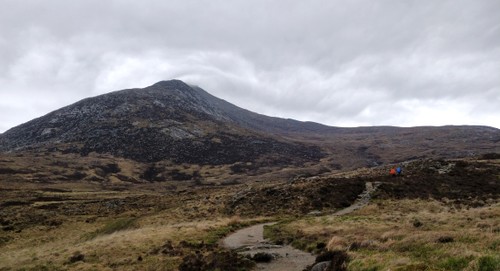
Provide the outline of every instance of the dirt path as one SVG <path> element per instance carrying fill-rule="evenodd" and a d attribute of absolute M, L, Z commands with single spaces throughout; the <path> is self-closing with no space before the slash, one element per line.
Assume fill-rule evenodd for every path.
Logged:
<path fill-rule="evenodd" d="M 256 270 L 283 271 L 283 270 L 294 271 L 301 271 L 310 263 L 314 262 L 315 258 L 312 254 L 298 250 L 288 245 L 286 246 L 281 246 L 273 245 L 264 239 L 263 234 L 263 229 L 265 225 L 271 225 L 275 223 L 265 223 L 256 225 L 242 229 L 230 235 L 223 240 L 223 245 L 228 248 L 236 250 L 243 254 L 249 254 L 253 256 L 257 253 L 262 252 L 271 254 L 276 258 L 270 263 L 258 263 Z"/>
<path fill-rule="evenodd" d="M 365 190 L 359 195 L 357 200 L 350 206 L 344 209 L 338 211 L 333 214 L 333 216 L 339 216 L 348 214 L 365 206 L 370 202 L 371 198 L 372 195 L 381 184 L 381 183 L 377 182 L 373 183 L 372 182 L 368 182 L 366 183 L 365 184 Z"/>
<path fill-rule="evenodd" d="M 258 263 L 256 270 L 279 271 L 285 270 L 290 271 L 301 271 L 306 267 L 315 262 L 315 257 L 311 254 L 294 248 L 289 245 L 283 246 L 272 245 L 269 241 L 265 240 L 263 236 L 264 226 L 275 224 L 273 223 L 264 223 L 242 229 L 233 233 L 222 240 L 222 244 L 227 248 L 233 249 L 243 254 L 247 254 L 254 255 L 260 252 L 265 252 L 274 255 L 275 259 L 269 263 Z M 338 216 L 350 213 L 363 207 L 369 203 L 372 194 L 378 187 L 381 183 L 375 183 L 367 182 L 365 191 L 359 195 L 358 200 L 350 206 L 334 213 L 333 216 Z"/>

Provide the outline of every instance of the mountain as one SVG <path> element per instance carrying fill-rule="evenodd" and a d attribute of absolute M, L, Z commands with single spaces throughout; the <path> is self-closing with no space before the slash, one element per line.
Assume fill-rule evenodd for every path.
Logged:
<path fill-rule="evenodd" d="M 291 141 L 278 136 L 274 136 L 252 129 L 252 122 L 258 122 L 258 115 L 242 109 L 214 97 L 198 87 L 192 87 L 178 80 L 160 82 L 143 89 L 128 89 L 86 99 L 60 109 L 9 130 L 0 136 L 1 150 L 5 151 L 39 149 L 86 155 L 91 152 L 106 153 L 143 162 L 152 162 L 169 159 L 177 163 L 206 164 L 230 164 L 240 161 L 254 161 L 260 159 L 288 164 L 319 160 L 324 154 L 319 147 Z"/>
<path fill-rule="evenodd" d="M 331 127 L 320 124 L 265 116 L 243 109 L 211 95 L 199 87 L 188 85 L 178 80 L 159 82 L 143 89 L 127 89 L 85 99 L 13 128 L 0 135 L 0 151 L 7 152 L 36 150 L 50 152 L 77 153 L 85 156 L 91 153 L 104 153 L 141 162 L 155 162 L 167 160 L 179 164 L 218 165 L 240 163 L 282 166 L 322 162 L 329 169 L 350 168 L 400 162 L 412 159 L 428 157 L 448 158 L 469 156 L 500 151 L 500 130 L 494 128 L 481 126 L 416 127 L 409 128 L 391 127 L 370 127 L 348 128 Z"/>

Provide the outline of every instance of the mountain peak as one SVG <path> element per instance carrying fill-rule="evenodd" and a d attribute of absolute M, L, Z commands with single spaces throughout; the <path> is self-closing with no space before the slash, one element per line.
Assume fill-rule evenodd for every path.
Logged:
<path fill-rule="evenodd" d="M 147 88 L 155 87 L 159 87 L 169 89 L 176 88 L 180 89 L 184 89 L 191 88 L 191 86 L 190 86 L 181 80 L 175 79 L 171 79 L 173 80 L 163 80 L 158 82 L 154 84 Z"/>

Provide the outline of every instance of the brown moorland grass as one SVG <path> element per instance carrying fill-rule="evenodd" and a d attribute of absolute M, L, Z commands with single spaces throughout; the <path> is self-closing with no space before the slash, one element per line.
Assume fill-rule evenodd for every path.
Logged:
<path fill-rule="evenodd" d="M 60 227 L 43 233 L 36 229 L 27 230 L 14 242 L 4 245 L 0 254 L 0 270 L 15 270 L 20 266 L 24 270 L 176 270 L 181 261 L 183 256 L 187 255 L 195 249 L 202 250 L 207 246 L 215 248 L 219 239 L 231 231 L 246 225 L 266 220 L 264 218 L 250 219 L 243 219 L 232 217 L 178 223 L 174 221 L 168 222 L 169 214 L 161 213 L 154 216 L 135 219 L 129 222 L 129 218 L 108 219 L 100 223 L 90 224 L 78 222 L 64 224 Z M 72 262 L 71 257 L 78 254 L 84 255 L 84 259 Z M 161 218 L 165 219 L 164 223 L 157 223 Z"/>
<path fill-rule="evenodd" d="M 124 182 L 122 174 L 135 179 L 147 169 L 129 161 L 90 157 L 78 162 L 65 164 L 59 158 L 39 156 L 31 160 L 26 157 L 12 157 L 0 161 L 3 171 L 0 182 L 0 270 L 176 270 L 185 257 L 199 251 L 205 255 L 218 250 L 217 241 L 228 232 L 263 219 L 261 214 L 277 215 L 306 206 L 303 212 L 290 212 L 304 215 L 315 207 L 311 203 L 326 203 L 323 199 L 338 200 L 337 195 L 350 194 L 353 201 L 368 181 L 380 181 L 384 183 L 379 189 L 379 199 L 349 215 L 339 217 L 327 216 L 298 218 L 294 216 L 270 229 L 269 235 L 278 242 L 289 243 L 307 251 L 320 251 L 323 247 L 347 250 L 351 257 L 349 268 L 354 270 L 494 270 L 498 267 L 499 235 L 498 170 L 497 159 L 486 163 L 432 162 L 417 162 L 413 168 L 409 164 L 402 178 L 385 177 L 386 168 L 365 169 L 336 176 L 288 178 L 298 173 L 287 169 L 260 176 L 253 176 L 260 181 L 229 185 L 221 185 L 226 177 L 236 177 L 226 172 L 222 179 L 206 180 L 196 187 L 192 181 L 136 183 L 133 179 Z M 241 190 L 252 191 L 242 201 L 249 211 L 239 213 L 242 217 L 228 215 L 228 203 Z M 222 168 L 175 166 L 178 171 L 189 175 L 199 170 L 203 177 L 222 175 Z M 289 182 L 280 183 L 272 178 L 276 175 L 286 176 Z M 67 180 L 76 176 L 79 171 L 88 175 L 82 180 Z M 324 205 L 324 214 L 338 208 Z M 466 180 L 457 183 L 454 176 L 467 176 Z M 116 163 L 120 173 L 105 173 L 114 169 Z M 429 195 L 436 195 L 440 201 L 428 200 Z M 411 199 L 393 200 L 408 195 L 415 196 Z M 336 177 L 345 179 L 341 188 Z M 429 174 L 421 173 L 435 167 Z M 281 203 L 290 203 L 292 207 L 286 207 Z M 441 189 L 427 189 L 435 186 Z"/>
<path fill-rule="evenodd" d="M 319 244 L 326 244 L 326 248 L 332 250 L 342 249 L 348 252 L 351 257 L 348 270 L 500 270 L 500 258 L 498 253 L 500 249 L 500 203 L 482 207 L 457 209 L 444 203 L 431 200 L 379 200 L 351 214 L 339 217 L 335 216 L 309 217 L 277 224 L 267 230 L 266 235 L 277 242 L 289 242 L 299 248 L 318 252 Z M 414 222 L 419 221 L 421 225 Z"/>

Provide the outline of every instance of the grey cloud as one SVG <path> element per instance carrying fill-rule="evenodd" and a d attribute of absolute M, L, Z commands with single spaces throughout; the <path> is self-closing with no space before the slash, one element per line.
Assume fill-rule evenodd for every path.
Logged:
<path fill-rule="evenodd" d="M 415 125 L 456 123 L 457 107 L 468 114 L 460 116 L 463 120 L 500 127 L 498 103 L 500 79 L 497 75 L 500 68 L 500 24 L 496 18 L 500 8 L 499 1 L 399 1 L 395 0 L 375 1 L 362 0 L 348 1 L 315 0 L 311 1 L 224 1 L 220 0 L 122 1 L 33 1 L 0 1 L 0 94 L 1 132 L 11 126 L 82 98 L 124 88 L 143 87 L 160 80 L 176 78 L 198 85 L 215 95 L 241 106 L 264 114 L 323 122 L 333 125 Z M 431 117 L 440 114 L 439 122 Z"/>

